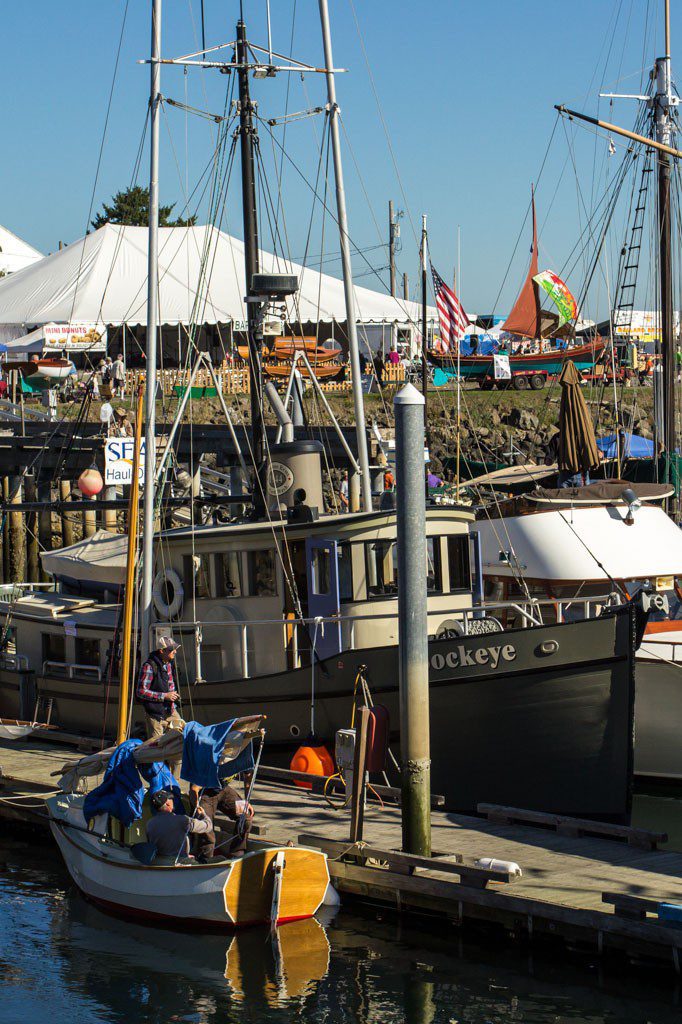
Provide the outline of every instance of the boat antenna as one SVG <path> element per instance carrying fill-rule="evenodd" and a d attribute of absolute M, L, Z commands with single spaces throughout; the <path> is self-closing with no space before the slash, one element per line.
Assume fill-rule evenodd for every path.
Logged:
<path fill-rule="evenodd" d="M 150 648 L 153 571 L 154 517 L 155 493 L 155 418 L 158 320 L 158 238 L 159 216 L 159 129 L 162 98 L 160 88 L 161 34 L 162 0 L 153 0 L 152 15 L 150 75 L 150 170 L 149 193 L 148 270 L 145 396 L 145 480 L 143 510 L 143 575 L 140 608 L 140 644 L 143 661 L 148 656 Z"/>
<path fill-rule="evenodd" d="M 253 290 L 253 278 L 259 271 L 259 248 L 255 175 L 255 147 L 258 141 L 253 115 L 254 107 L 250 96 L 248 60 L 248 48 L 245 23 L 240 18 L 236 31 L 236 61 L 238 66 L 239 120 L 238 131 L 240 142 L 247 318 L 249 361 L 252 450 L 256 478 L 253 493 L 254 517 L 261 518 L 265 511 L 265 481 L 262 359 L 263 331 L 263 303 Z"/>
<path fill-rule="evenodd" d="M 328 6 L 327 0 L 319 0 L 319 6 L 325 61 L 328 101 L 327 105 L 335 175 L 337 215 L 339 229 L 351 374 L 363 511 L 372 511 L 372 501 L 361 372 L 348 230 L 344 183 L 339 134 L 339 121 L 340 111 L 336 97 L 334 68 Z"/>

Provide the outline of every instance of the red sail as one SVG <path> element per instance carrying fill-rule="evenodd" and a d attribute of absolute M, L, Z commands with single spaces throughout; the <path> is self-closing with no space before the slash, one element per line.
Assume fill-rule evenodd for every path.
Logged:
<path fill-rule="evenodd" d="M 536 215 L 533 190 L 532 195 L 532 211 L 533 239 L 530 264 L 526 279 L 514 306 L 503 326 L 503 330 L 515 334 L 534 339 L 541 337 L 540 303 L 537 284 L 532 279 L 539 273 Z"/>

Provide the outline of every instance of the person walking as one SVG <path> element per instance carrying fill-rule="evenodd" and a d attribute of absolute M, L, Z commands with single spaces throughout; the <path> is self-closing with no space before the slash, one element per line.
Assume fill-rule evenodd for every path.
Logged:
<path fill-rule="evenodd" d="M 125 390 L 125 367 L 122 353 L 119 353 L 113 363 L 112 370 L 112 381 L 114 394 L 119 397 L 123 397 Z"/>

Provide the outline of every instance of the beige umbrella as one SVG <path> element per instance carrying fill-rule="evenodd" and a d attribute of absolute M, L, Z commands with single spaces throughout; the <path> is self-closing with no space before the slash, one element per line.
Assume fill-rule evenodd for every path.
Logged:
<path fill-rule="evenodd" d="M 570 474 L 585 473 L 599 465 L 600 459 L 591 418 L 580 387 L 581 376 L 572 360 L 567 360 L 564 364 L 559 380 L 562 389 L 559 420 L 559 437 L 558 462 L 559 470 Z"/>

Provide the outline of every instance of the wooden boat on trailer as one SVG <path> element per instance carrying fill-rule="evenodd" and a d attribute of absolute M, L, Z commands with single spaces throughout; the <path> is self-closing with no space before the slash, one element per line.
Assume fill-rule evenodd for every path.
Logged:
<path fill-rule="evenodd" d="M 571 359 L 579 370 L 591 370 L 604 353 L 606 345 L 605 339 L 598 338 L 587 343 L 560 348 L 552 348 L 541 351 L 508 356 L 512 373 L 545 371 L 552 376 L 559 374 L 566 360 Z M 459 362 L 454 352 L 442 353 L 431 351 L 428 359 L 435 365 L 443 369 L 458 369 L 463 378 L 482 379 L 492 373 L 494 355 L 460 356 Z"/>
<path fill-rule="evenodd" d="M 328 362 L 320 365 L 311 362 L 311 366 L 314 376 L 319 380 L 331 380 L 337 378 L 341 379 L 346 367 L 336 362 Z M 263 366 L 263 371 L 266 376 L 274 379 L 287 380 L 291 373 L 291 362 L 265 362 Z M 307 366 L 303 363 L 299 363 L 297 368 L 304 379 L 310 379 L 311 374 Z"/>

